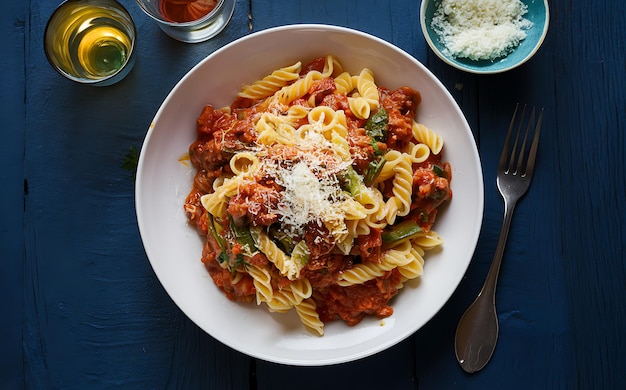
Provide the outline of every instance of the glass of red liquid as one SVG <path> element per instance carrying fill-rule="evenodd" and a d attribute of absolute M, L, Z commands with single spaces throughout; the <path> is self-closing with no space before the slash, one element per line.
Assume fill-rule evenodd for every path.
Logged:
<path fill-rule="evenodd" d="M 235 0 L 135 0 L 144 12 L 158 23 L 159 27 L 168 35 L 177 40 L 188 43 L 195 43 L 205 41 L 213 37 L 223 30 L 230 20 L 234 10 Z"/>

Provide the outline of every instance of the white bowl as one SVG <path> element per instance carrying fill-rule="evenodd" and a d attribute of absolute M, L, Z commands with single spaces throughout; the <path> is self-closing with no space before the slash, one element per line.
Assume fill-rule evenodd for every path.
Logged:
<path fill-rule="evenodd" d="M 365 357 L 394 345 L 414 333 L 435 315 L 451 296 L 464 274 L 473 254 L 481 226 L 483 207 L 483 183 L 479 157 L 470 128 L 455 101 L 438 80 L 421 64 L 405 52 L 378 38 L 346 28 L 321 25 L 292 25 L 261 31 L 238 40 L 213 53 L 191 70 L 171 91 L 156 114 L 143 144 L 138 167 L 136 186 L 136 207 L 138 222 L 145 249 L 156 275 L 173 300 L 188 317 L 207 333 L 230 347 L 251 356 L 273 362 L 296 365 L 324 365 L 345 362 Z M 327 325 L 323 337 L 314 336 L 305 330 L 295 313 L 272 314 L 262 307 L 231 302 L 216 287 L 201 261 L 202 239 L 187 223 L 182 206 L 191 186 L 194 170 L 179 161 L 195 138 L 195 122 L 204 105 L 209 103 L 217 107 L 230 104 L 242 85 L 261 78 L 276 69 L 302 60 L 304 62 L 328 54 L 335 54 L 349 72 L 356 73 L 365 66 L 372 69 L 378 84 L 393 89 L 407 85 L 422 92 L 422 102 L 417 112 L 418 119 L 441 134 L 446 142 L 444 159 L 451 162 L 453 169 L 452 187 L 454 194 L 452 201 L 439 215 L 435 228 L 446 241 L 442 250 L 427 255 L 424 274 L 419 281 L 406 285 L 392 302 L 395 314 L 385 319 L 368 318 L 351 328 L 339 320 Z"/>

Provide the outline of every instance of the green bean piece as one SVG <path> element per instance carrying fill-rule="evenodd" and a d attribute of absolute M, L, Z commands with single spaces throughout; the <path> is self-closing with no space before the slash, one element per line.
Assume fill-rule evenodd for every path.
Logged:
<path fill-rule="evenodd" d="M 364 187 L 364 184 L 361 179 L 359 175 L 351 165 L 345 171 L 342 176 L 343 185 L 344 189 L 354 197 L 360 193 Z"/>
<path fill-rule="evenodd" d="M 208 212 L 208 227 L 213 237 L 216 241 L 221 250 L 221 252 L 217 259 L 219 263 L 223 263 L 224 261 L 228 261 L 228 256 L 226 251 L 227 245 L 225 239 L 219 235 L 215 227 L 214 217 Z"/>
<path fill-rule="evenodd" d="M 305 241 L 303 240 L 296 245 L 291 255 L 291 259 L 296 262 L 297 265 L 303 266 L 307 263 L 310 257 L 310 251 Z"/>
<path fill-rule="evenodd" d="M 391 227 L 390 230 L 383 232 L 381 236 L 383 243 L 391 243 L 399 241 L 406 238 L 409 238 L 421 232 L 422 228 L 414 221 L 410 220 L 411 221 L 405 221 Z"/>
<path fill-rule="evenodd" d="M 380 159 L 376 160 L 370 162 L 369 166 L 364 178 L 364 184 L 368 186 L 372 185 L 373 183 L 380 174 L 383 168 L 386 161 L 385 157 L 381 157 Z"/>
<path fill-rule="evenodd" d="M 269 229 L 268 234 L 273 241 L 286 253 L 291 253 L 295 247 L 296 243 L 294 243 L 293 238 L 288 234 L 284 232 L 279 230 L 280 229 L 273 224 Z"/>
<path fill-rule="evenodd" d="M 233 235 L 235 239 L 242 247 L 247 255 L 252 255 L 257 249 L 255 245 L 254 241 L 250 232 L 247 228 L 241 228 L 236 225 L 232 216 L 228 215 L 230 224 L 230 228 Z"/>

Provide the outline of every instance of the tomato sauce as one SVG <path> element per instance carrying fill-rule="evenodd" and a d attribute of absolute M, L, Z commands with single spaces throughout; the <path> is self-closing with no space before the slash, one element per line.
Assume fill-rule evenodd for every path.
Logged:
<path fill-rule="evenodd" d="M 401 284 L 401 276 L 396 270 L 392 270 L 382 277 L 377 278 L 361 284 L 345 287 L 341 287 L 334 284 L 327 288 L 319 291 L 315 298 L 320 319 L 325 322 L 341 319 L 351 326 L 358 324 L 366 315 L 374 315 L 380 318 L 385 318 L 393 314 L 393 308 L 387 304 L 396 295 Z"/>

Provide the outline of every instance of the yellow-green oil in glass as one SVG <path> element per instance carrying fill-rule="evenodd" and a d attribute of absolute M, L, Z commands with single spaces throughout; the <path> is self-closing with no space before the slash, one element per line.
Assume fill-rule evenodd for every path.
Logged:
<path fill-rule="evenodd" d="M 56 15 L 50 23 L 46 34 L 49 56 L 54 64 L 63 71 L 75 78 L 98 80 L 114 74 L 126 63 L 132 49 L 134 29 L 129 16 L 123 14 L 117 9 L 106 6 L 107 1 L 99 2 L 84 2 L 76 1 L 65 4 L 64 9 L 58 11 L 62 15 Z M 51 43 L 53 48 L 50 54 Z"/>

